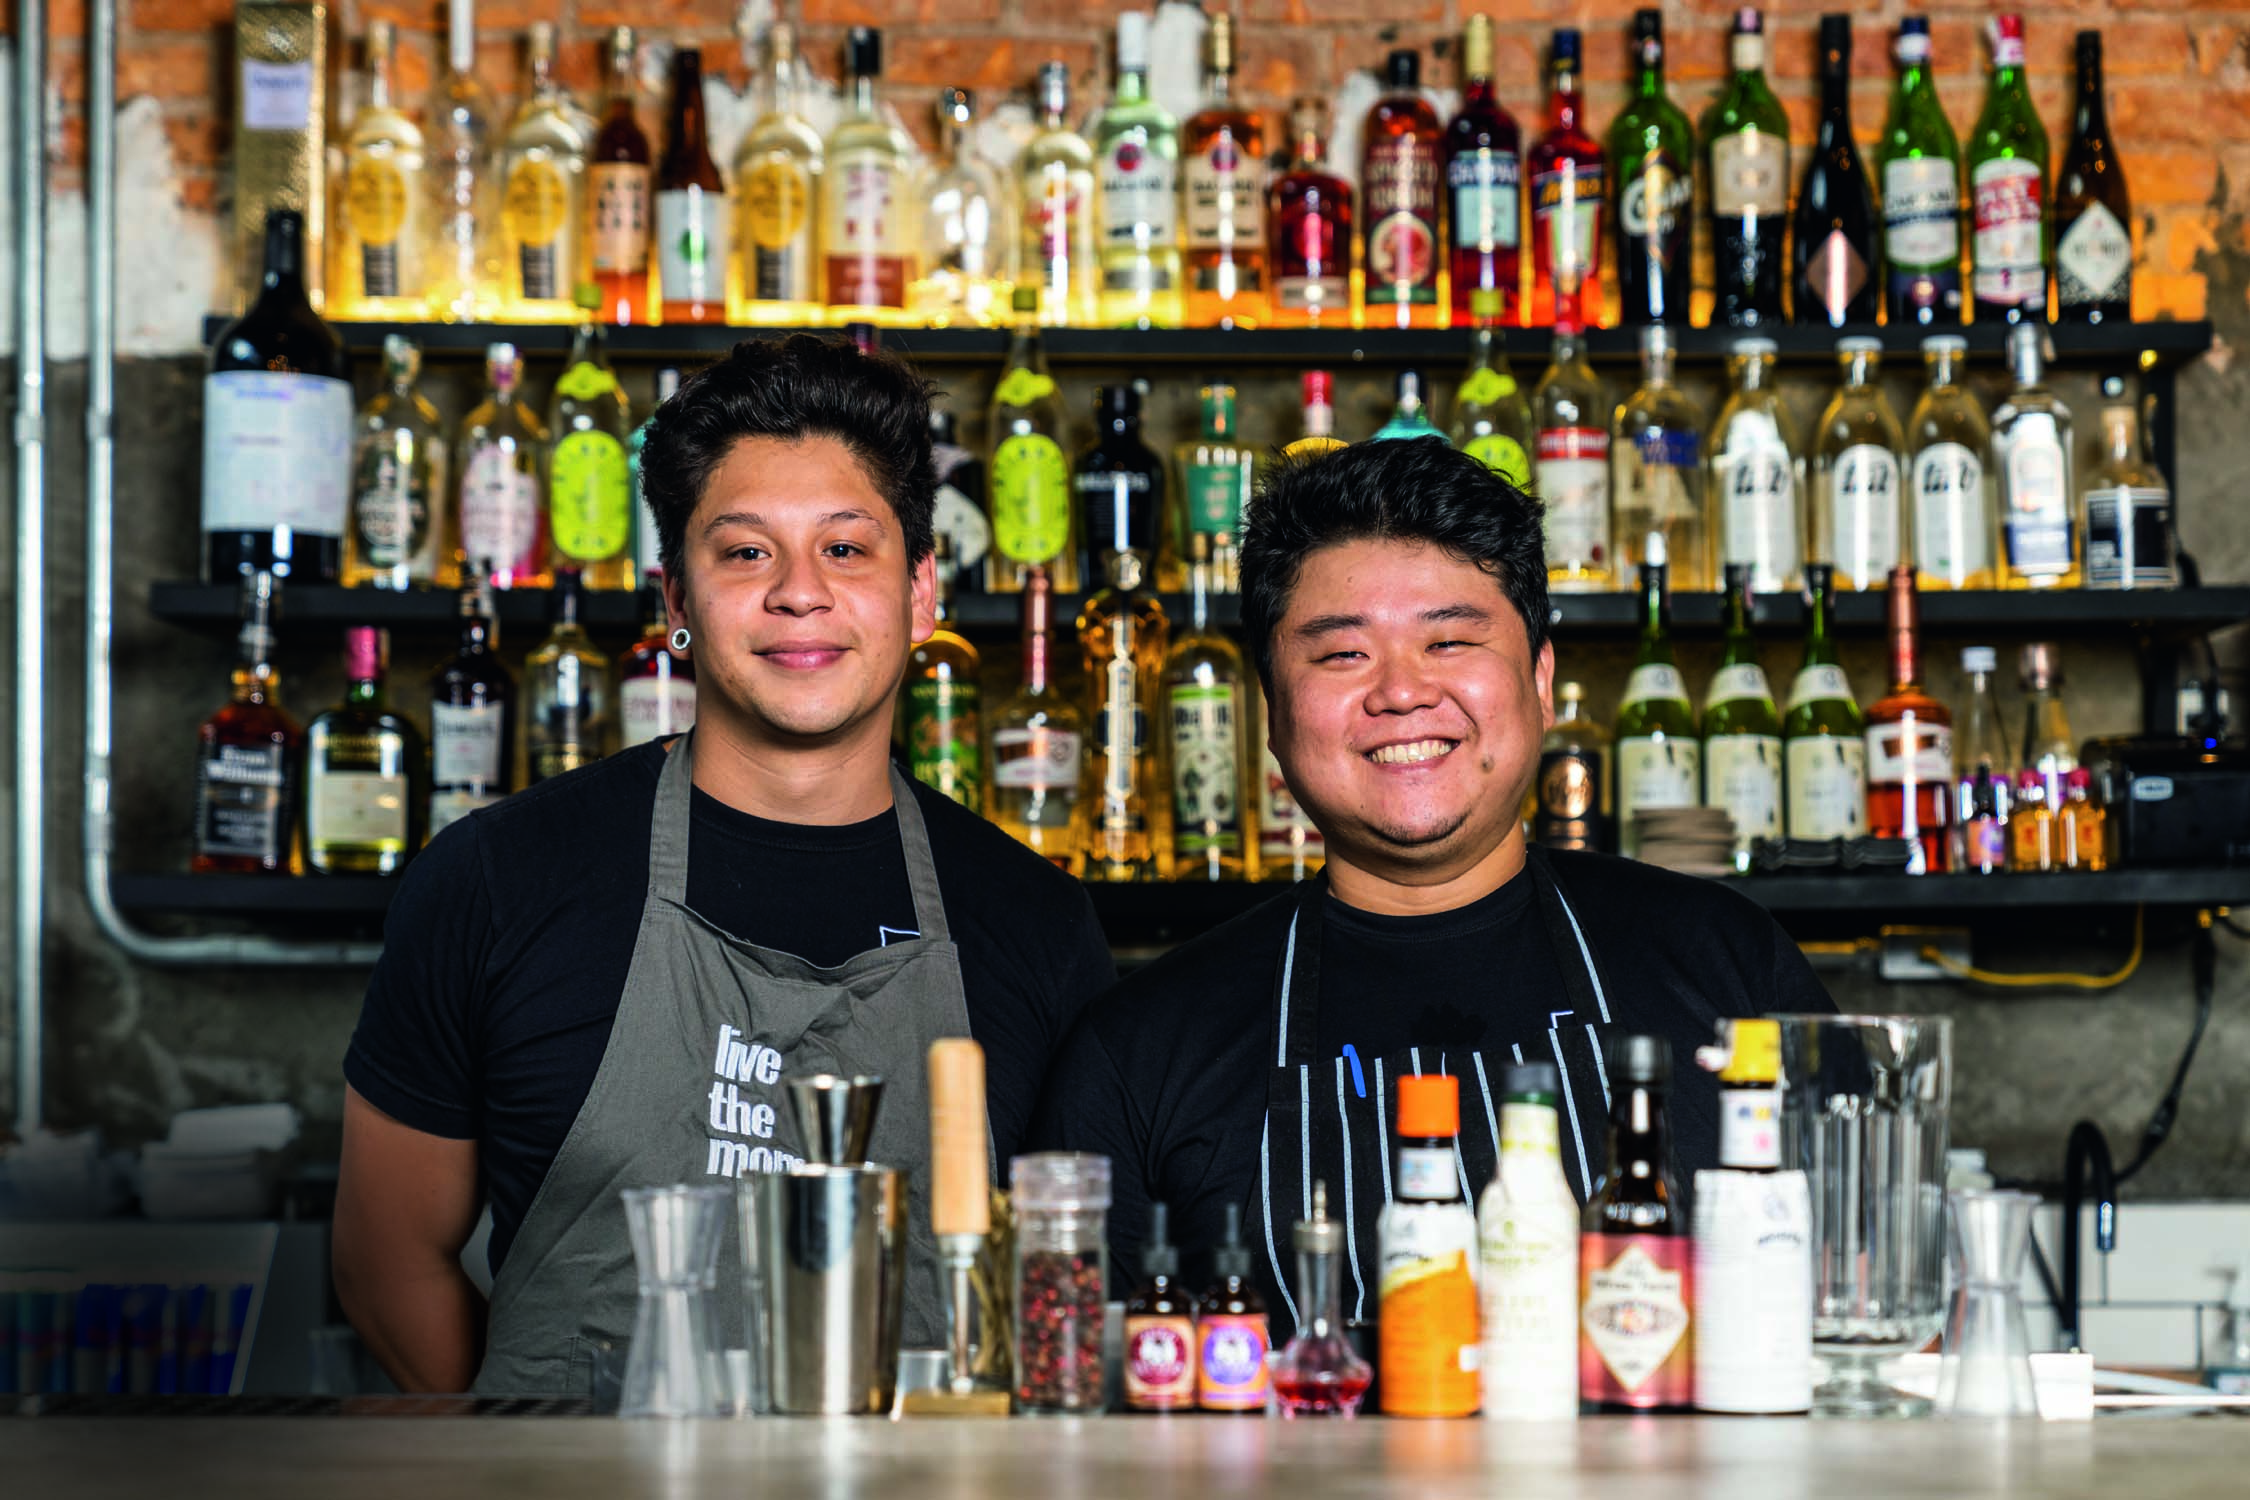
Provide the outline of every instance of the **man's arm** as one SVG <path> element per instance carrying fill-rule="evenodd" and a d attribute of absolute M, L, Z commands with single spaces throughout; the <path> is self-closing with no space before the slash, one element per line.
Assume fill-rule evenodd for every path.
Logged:
<path fill-rule="evenodd" d="M 332 1273 L 346 1315 L 387 1373 L 403 1391 L 448 1393 L 468 1390 L 482 1361 L 486 1317 L 485 1301 L 459 1264 L 480 1212 L 475 1142 L 427 1134 L 388 1117 L 347 1084 L 340 1177 L 333 1226 Z"/>

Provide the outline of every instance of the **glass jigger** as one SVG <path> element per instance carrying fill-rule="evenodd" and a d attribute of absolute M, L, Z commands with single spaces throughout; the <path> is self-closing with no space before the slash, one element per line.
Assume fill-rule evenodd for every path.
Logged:
<path fill-rule="evenodd" d="M 1775 1017 L 1782 1029 L 1783 1165 L 1805 1170 L 1812 1188 L 1814 1231 L 1814 1347 L 1828 1374 L 1814 1394 L 1814 1415 L 1877 1417 L 1927 1415 L 1931 1403 L 1888 1386 L 1878 1374 L 1883 1361 L 1921 1348 L 1942 1331 L 1943 1170 L 1949 1130 L 1950 1017 L 1787 1015 Z"/>
<path fill-rule="evenodd" d="M 638 1303 L 618 1410 L 622 1418 L 716 1417 L 730 1415 L 734 1405 L 718 1331 L 714 1293 L 719 1251 L 732 1194 L 725 1188 L 679 1186 L 627 1189 L 622 1193 L 637 1270 Z"/>
<path fill-rule="evenodd" d="M 1951 1235 L 1959 1278 L 1945 1332 L 1937 1399 L 1938 1410 L 1947 1415 L 1967 1417 L 2037 1416 L 2039 1412 L 2020 1286 L 2037 1198 L 2029 1193 L 1995 1190 L 1961 1190 L 1949 1194 Z"/>

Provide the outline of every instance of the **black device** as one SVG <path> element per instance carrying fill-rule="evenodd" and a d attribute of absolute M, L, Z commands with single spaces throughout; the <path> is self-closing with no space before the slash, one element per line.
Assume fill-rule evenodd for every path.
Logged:
<path fill-rule="evenodd" d="M 2080 757 L 2092 774 L 2094 794 L 2104 803 L 2111 863 L 2125 867 L 2250 864 L 2250 750 L 2198 740 L 2151 737 L 2123 737 L 2088 741 Z"/>

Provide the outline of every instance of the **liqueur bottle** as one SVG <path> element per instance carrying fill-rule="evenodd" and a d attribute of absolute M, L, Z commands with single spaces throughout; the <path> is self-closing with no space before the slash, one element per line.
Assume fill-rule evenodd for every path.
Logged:
<path fill-rule="evenodd" d="M 2084 527 L 2073 477 L 2073 427 L 2070 411 L 2043 383 L 2042 331 L 2026 325 L 2010 331 L 2008 348 L 2016 385 L 1993 413 L 1991 447 L 2000 522 L 1999 583 L 2006 589 L 2075 588 L 2082 584 L 2081 554 Z"/>
<path fill-rule="evenodd" d="M 1443 434 L 1431 422 L 1419 372 L 1404 369 L 1396 376 L 1394 409 L 1391 415 L 1372 437 L 1371 441 L 1409 440 L 1429 437 L 1442 438 Z"/>
<path fill-rule="evenodd" d="M 1686 1408 L 1691 1402 L 1694 1361 L 1692 1246 L 1674 1174 L 1666 1108 L 1672 1069 L 1670 1044 L 1659 1037 L 1627 1034 L 1617 1037 L 1606 1068 L 1612 1091 L 1606 1168 L 1594 1185 L 1582 1214 L 1581 1259 L 1582 1399 L 1598 1411 L 1639 1412 Z"/>
<path fill-rule="evenodd" d="M 1022 225 L 1016 284 L 1019 292 L 1027 286 L 1035 292 L 1037 321 L 1044 326 L 1096 326 L 1097 318 L 1096 184 L 1093 147 L 1069 125 L 1069 67 L 1060 61 L 1041 65 L 1037 79 L 1042 126 L 1019 159 L 1018 185 Z"/>
<path fill-rule="evenodd" d="M 1267 167 L 1265 125 L 1258 113 L 1241 105 L 1232 95 L 1237 59 L 1234 17 L 1223 9 L 1211 16 L 1206 36 L 1207 59 L 1202 105 L 1183 127 L 1181 145 L 1186 288 L 1185 319 L 1189 326 L 1254 327 L 1268 320 L 1268 260 L 1263 221 Z"/>
<path fill-rule="evenodd" d="M 1140 393 L 1132 383 L 1098 387 L 1095 406 L 1097 439 L 1079 458 L 1072 478 L 1091 575 L 1102 576 L 1102 556 L 1111 551 L 1132 551 L 1142 555 L 1141 581 L 1144 587 L 1156 572 L 1169 521 L 1163 465 L 1141 439 Z"/>
<path fill-rule="evenodd" d="M 1910 463 L 1906 496 L 1912 512 L 1908 530 L 1922 588 L 1983 589 L 1993 586 L 1994 517 L 1991 478 L 1984 464 L 1991 433 L 1978 400 L 1962 385 L 1960 373 L 1967 354 L 1967 340 L 1960 335 L 1940 334 L 1921 341 L 1929 379 L 1908 423 Z"/>
<path fill-rule="evenodd" d="M 1564 308 L 1555 326 L 1549 366 L 1534 390 L 1532 404 L 1536 435 L 1533 475 L 1535 491 L 1544 502 L 1544 545 L 1550 589 L 1572 592 L 1606 591 L 1617 577 L 1611 525 L 1609 412 L 1603 401 L 1600 384 L 1588 362 L 1574 308 Z"/>
<path fill-rule="evenodd" d="M 2124 378 L 2105 377 L 2102 387 L 2100 462 L 2088 478 L 2081 502 L 2085 525 L 2085 577 L 2089 589 L 2177 588 L 2180 576 L 2173 544 L 2173 503 L 2165 475 L 2142 454 L 2136 407 Z"/>
<path fill-rule="evenodd" d="M 447 66 L 426 116 L 426 185 L 429 197 L 424 258 L 425 294 L 431 316 L 446 322 L 485 322 L 498 310 L 499 263 L 493 231 L 496 221 L 489 136 L 493 114 L 489 97 L 474 75 L 475 38 L 472 0 L 450 0 Z"/>
<path fill-rule="evenodd" d="M 1033 566 L 1023 589 L 1023 684 L 993 718 L 986 815 L 1005 832 L 1070 874 L 1081 872 L 1086 843 L 1080 781 L 1086 758 L 1085 718 L 1052 680 L 1051 590 L 1044 567 Z"/>
<path fill-rule="evenodd" d="M 671 65 L 671 102 L 655 193 L 656 270 L 662 320 L 669 323 L 723 323 L 726 318 L 726 278 L 731 259 L 725 186 L 707 147 L 701 51 L 685 47 L 674 52 Z"/>
<path fill-rule="evenodd" d="M 1911 15 L 1900 20 L 1895 51 L 1900 70 L 1875 158 L 1880 176 L 1889 321 L 1895 325 L 1958 322 L 1961 309 L 1961 151 L 1934 84 L 1928 19 Z"/>
<path fill-rule="evenodd" d="M 456 655 L 437 669 L 430 681 L 431 768 L 428 824 L 430 837 L 479 808 L 496 803 L 512 789 L 515 736 L 516 685 L 513 675 L 498 655 L 498 633 L 489 582 L 479 578 L 466 584 L 460 596 L 461 634 Z"/>
<path fill-rule="evenodd" d="M 1794 229 L 1793 292 L 1796 322 L 1840 327 L 1847 323 L 1875 323 L 1883 289 L 1877 216 L 1868 178 L 1859 156 L 1850 125 L 1851 29 L 1848 15 L 1822 16 L 1819 37 L 1822 107 L 1814 147 L 1799 193 Z"/>
<path fill-rule="evenodd" d="M 410 721 L 388 708 L 382 687 L 388 647 L 382 632 L 372 627 L 353 627 L 345 633 L 346 699 L 317 716 L 305 730 L 305 850 L 307 867 L 317 873 L 398 874 L 422 843 L 424 750 L 421 734 Z"/>
<path fill-rule="evenodd" d="M 1183 510 L 1179 532 L 1191 549 L 1200 537 L 1207 552 L 1208 590 L 1215 594 L 1238 594 L 1242 518 L 1254 483 L 1254 450 L 1241 439 L 1235 386 L 1226 382 L 1214 382 L 1200 387 L 1201 420 L 1198 435 L 1174 448 Z"/>
<path fill-rule="evenodd" d="M 541 481 L 549 432 L 520 397 L 521 361 L 513 344 L 495 343 L 487 349 L 488 396 L 463 419 L 455 467 L 458 485 L 457 561 L 463 578 L 484 577 L 496 588 L 546 587 L 551 580 L 548 552 L 548 510 Z"/>
<path fill-rule="evenodd" d="M 1009 311 L 1008 257 L 1011 221 L 1005 193 L 997 174 L 975 152 L 970 133 L 975 121 L 975 98 L 964 88 L 943 89 L 939 101 L 939 157 L 924 185 L 921 276 L 910 290 L 909 303 L 918 318 L 931 326 L 994 326 L 1004 321 Z"/>
<path fill-rule="evenodd" d="M 1988 646 L 1971 646 L 1961 652 L 1961 667 L 1970 687 L 1957 742 L 1959 771 L 1956 794 L 1954 869 L 1985 875 L 2006 870 L 2009 860 L 2009 824 L 2013 786 L 2009 771 L 2012 762 L 1992 689 L 1997 663 L 1996 651 Z"/>
<path fill-rule="evenodd" d="M 696 716 L 695 673 L 692 658 L 669 650 L 669 624 L 660 569 L 648 571 L 641 593 L 642 633 L 640 639 L 616 660 L 621 749 L 682 733 L 691 728 Z"/>
<path fill-rule="evenodd" d="M 1860 589 L 1881 588 L 1901 555 L 1902 519 L 1900 452 L 1904 444 L 1899 423 L 1878 383 L 1881 343 L 1874 337 L 1847 337 L 1836 344 L 1843 382 L 1822 413 L 1815 450 L 1810 556 L 1832 564 L 1838 585 Z"/>
<path fill-rule="evenodd" d="M 1165 667 L 1162 708 L 1169 739 L 1175 879 L 1222 881 L 1248 879 L 1251 853 L 1256 847 L 1247 746 L 1247 678 L 1241 651 L 1210 623 L 1210 535 L 1198 532 L 1191 536 L 1189 629 L 1172 648 Z"/>
<path fill-rule="evenodd" d="M 1747 564 L 1730 564 L 1725 571 L 1726 621 L 1723 657 L 1705 696 L 1701 727 L 1706 806 L 1725 809 L 1734 823 L 1734 869 L 1747 874 L 1753 841 L 1783 836 L 1783 746 L 1781 722 L 1750 626 L 1754 572 Z"/>
<path fill-rule="evenodd" d="M 295 854 L 300 760 L 304 742 L 301 729 L 280 703 L 272 623 L 278 588 L 274 575 L 261 569 L 242 576 L 241 626 L 229 700 L 201 723 L 198 734 L 194 835 L 190 868 L 195 873 L 253 874 L 290 873 Z"/>
<path fill-rule="evenodd" d="M 882 57 L 881 32 L 873 27 L 854 26 L 848 36 L 846 50 L 846 110 L 826 144 L 821 189 L 821 240 L 824 297 L 834 319 L 896 324 L 906 322 L 906 289 L 916 277 L 913 147 L 904 132 L 881 115 L 876 97 Z"/>
<path fill-rule="evenodd" d="M 1556 685 L 1556 721 L 1542 738 L 1531 835 L 1541 846 L 1612 853 L 1614 847 L 1610 734 L 1586 714 L 1583 687 L 1574 681 Z"/>
<path fill-rule="evenodd" d="M 2095 324 L 2124 321 L 2131 317 L 2132 209 L 2121 160 L 2110 134 L 2103 95 L 2102 40 L 2099 31 L 2083 30 L 2076 34 L 2076 106 L 2071 139 L 2055 182 L 2053 217 L 2058 320 Z"/>
<path fill-rule="evenodd" d="M 1529 152 L 1526 169 L 1531 181 L 1534 278 L 1533 320 L 1561 324 L 1567 317 L 1581 327 L 1600 326 L 1602 306 L 1598 282 L 1602 208 L 1607 188 L 1603 152 L 1585 128 L 1584 100 L 1579 90 L 1581 40 L 1576 29 L 1561 29 L 1553 33 L 1548 72 L 1547 126 Z"/>
<path fill-rule="evenodd" d="M 555 28 L 544 20 L 530 26 L 528 55 L 529 85 L 504 139 L 499 172 L 501 199 L 501 313 L 510 320 L 553 324 L 578 317 L 576 295 L 590 274 L 584 260 L 588 140 L 575 117 L 572 104 L 554 76 Z"/>
<path fill-rule="evenodd" d="M 579 324 L 568 361 L 552 393 L 546 422 L 553 441 L 547 458 L 549 531 L 554 566 L 579 568 L 586 588 L 629 590 L 633 581 L 633 499 L 627 449 L 633 428 L 627 399 L 607 359 L 601 326 L 589 318 Z"/>
<path fill-rule="evenodd" d="M 1718 540 L 1717 553 L 1721 568 L 1747 567 L 1751 592 L 1777 593 L 1799 587 L 1804 553 L 1803 463 L 1794 425 L 1774 379 L 1777 344 L 1767 337 L 1736 338 L 1727 361 L 1732 387 L 1717 417 L 1710 448 L 1710 481 Z"/>
<path fill-rule="evenodd" d="M 1309 370 L 1301 378 L 1301 435 L 1285 446 L 1284 455 L 1291 458 L 1314 456 L 1341 448 L 1347 445 L 1335 436 L 1335 413 L 1333 403 L 1333 377 L 1331 371 Z"/>
<path fill-rule="evenodd" d="M 1498 1173 L 1481 1194 L 1478 1211 L 1482 1394 L 1483 1416 L 1493 1420 L 1573 1420 L 1579 1413 L 1579 1208 L 1561 1164 L 1558 1106 L 1561 1073 L 1552 1063 L 1514 1063 L 1502 1069 Z"/>
<path fill-rule="evenodd" d="M 1011 293 L 1016 323 L 1006 368 L 995 390 L 987 424 L 993 446 L 988 466 L 993 540 L 986 562 L 984 588 L 992 593 L 1021 591 L 1032 567 L 1046 567 L 1049 581 L 1060 592 L 1075 592 L 1079 577 L 1070 466 L 1062 448 L 1062 413 L 1044 356 L 1038 311 L 1042 291 L 1020 281 Z"/>
<path fill-rule="evenodd" d="M 951 409 L 933 406 L 930 416 L 931 455 L 938 482 L 934 511 L 935 533 L 949 540 L 951 557 L 950 577 L 957 590 L 979 592 L 992 545 L 984 458 L 961 445 L 957 420 Z"/>
<path fill-rule="evenodd" d="M 1261 782 L 1255 818 L 1260 846 L 1260 880 L 1292 883 L 1301 882 L 1317 872 L 1324 858 L 1324 838 L 1306 810 L 1297 802 L 1272 751 L 1267 730 L 1264 703 L 1260 697 L 1255 742 L 1258 746 Z"/>
<path fill-rule="evenodd" d="M 2020 14 L 2000 14 L 1989 24 L 1994 59 L 1987 95 L 1968 144 L 1968 172 L 1973 207 L 1972 274 L 1975 317 L 2012 323 L 2043 320 L 2047 303 L 2046 173 L 2049 141 L 2029 95 L 2024 73 L 2024 28 Z"/>
<path fill-rule="evenodd" d="M 1907 874 L 1943 873 L 1952 867 L 1954 760 L 1950 710 L 1928 695 L 1921 684 L 1915 570 L 1906 564 L 1891 570 L 1886 623 L 1890 642 L 1890 691 L 1867 710 L 1865 731 L 1867 746 L 1868 830 L 1873 836 L 1911 841 Z"/>
<path fill-rule="evenodd" d="M 1456 1163 L 1460 1113 L 1458 1078 L 1437 1073 L 1398 1077 L 1396 1190 L 1378 1217 L 1381 1284 L 1377 1364 L 1381 1410 L 1391 1416 L 1456 1417 L 1474 1414 L 1481 1400 L 1478 1364 L 1479 1314 L 1477 1285 L 1478 1229 L 1475 1211 L 1463 1200 L 1464 1184 Z"/>
<path fill-rule="evenodd" d="M 933 633 L 910 652 L 903 694 L 903 716 L 908 765 L 916 779 L 972 811 L 983 808 L 982 773 L 980 657 L 976 650 L 956 629 L 953 618 L 952 563 L 949 540 L 940 536 L 936 543 L 936 618 Z"/>
<path fill-rule="evenodd" d="M 1225 1206 L 1223 1238 L 1213 1253 L 1213 1279 L 1200 1301 L 1197 1318 L 1197 1407 L 1206 1412 L 1263 1416 L 1269 1384 L 1270 1331 L 1265 1305 L 1251 1278 L 1252 1255 L 1243 1239 L 1241 1205 L 1230 1203 Z"/>
<path fill-rule="evenodd" d="M 1648 536 L 1644 561 L 1640 566 L 1642 621 L 1640 647 L 1620 705 L 1615 727 L 1617 753 L 1616 796 L 1621 829 L 1620 852 L 1635 858 L 1641 842 L 1636 815 L 1645 810 L 1694 807 L 1702 802 L 1701 747 L 1685 682 L 1676 665 L 1669 634 L 1666 545 L 1661 531 Z"/>
<path fill-rule="evenodd" d="M 1274 180 L 1268 192 L 1267 232 L 1274 269 L 1273 324 L 1284 327 L 1348 325 L 1351 314 L 1352 253 L 1355 240 L 1352 186 L 1326 163 L 1327 105 L 1323 99 L 1299 98 L 1291 108 L 1292 155 L 1286 171 Z"/>
<path fill-rule="evenodd" d="M 1444 327 L 1447 313 L 1439 298 L 1439 162 L 1441 127 L 1434 110 L 1420 92 L 1419 53 L 1409 48 L 1390 51 L 1385 65 L 1385 95 L 1371 108 L 1362 132 L 1363 148 L 1359 180 L 1364 201 L 1360 263 L 1364 317 L 1369 327 Z"/>
<path fill-rule="evenodd" d="M 447 452 L 440 413 L 417 386 L 421 354 L 406 337 L 392 333 L 383 340 L 385 385 L 359 412 L 353 454 L 351 510 L 345 537 L 342 577 L 344 585 L 402 590 L 421 585 L 451 586 L 456 580 L 453 553 L 446 536 Z"/>
<path fill-rule="evenodd" d="M 819 219 L 817 211 L 826 164 L 825 144 L 800 110 L 799 65 L 795 28 L 786 22 L 775 22 L 766 33 L 767 108 L 741 137 L 732 164 L 737 201 L 732 243 L 740 261 L 737 280 L 741 304 L 737 322 L 798 325 L 819 321 L 821 309 Z"/>
<path fill-rule="evenodd" d="M 1536 443 L 1530 406 L 1509 365 L 1504 337 L 1498 326 L 1502 296 L 1491 289 L 1479 289 L 1472 299 L 1473 328 L 1471 365 L 1455 395 L 1453 419 L 1449 434 L 1455 446 L 1477 459 L 1517 489 L 1528 489 L 1531 482 L 1531 453 Z"/>
<path fill-rule="evenodd" d="M 599 298 L 598 320 L 620 326 L 651 322 L 649 262 L 652 223 L 650 145 L 635 116 L 634 31 L 621 25 L 612 31 L 609 44 L 607 94 L 587 165 L 587 193 L 590 221 L 588 257 Z"/>
<path fill-rule="evenodd" d="M 1737 12 L 1730 43 L 1731 75 L 1722 93 L 1702 118 L 1700 128 L 1711 217 L 1715 292 L 1713 323 L 1733 327 L 1761 327 L 1779 321 L 1783 315 L 1784 243 L 1788 203 L 1789 122 L 1764 75 L 1765 41 L 1759 11 L 1746 7 Z"/>
<path fill-rule="evenodd" d="M 534 784 L 593 763 L 607 753 L 612 724 L 608 660 L 593 646 L 579 622 L 581 583 L 576 568 L 559 569 L 554 586 L 554 625 L 548 637 L 526 660 L 526 720 L 529 781 Z"/>
<path fill-rule="evenodd" d="M 1856 837 L 1866 832 L 1866 752 L 1863 722 L 1848 681 L 1837 662 L 1831 634 L 1834 603 L 1831 566 L 1815 562 L 1806 567 L 1807 623 L 1802 662 L 1793 680 L 1783 719 L 1787 836 L 1793 839 L 1821 840 Z"/>
<path fill-rule="evenodd" d="M 1169 872 L 1161 753 L 1152 730 L 1168 642 L 1167 622 L 1161 604 L 1143 588 L 1149 556 L 1142 548 L 1117 547 L 1102 552 L 1104 586 L 1086 599 L 1077 622 L 1093 712 L 1088 749 L 1091 825 L 1083 878 L 1100 881 L 1138 881 L 1166 878 Z"/>
<path fill-rule="evenodd" d="M 337 303 L 346 316 L 359 319 L 417 319 L 422 313 L 423 216 L 428 205 L 423 191 L 424 145 L 421 129 L 394 104 L 392 75 L 395 32 L 390 21 L 369 21 L 365 42 L 368 83 L 367 100 L 352 120 L 345 146 L 345 170 Z"/>
<path fill-rule="evenodd" d="M 1642 559 L 1638 544 L 1647 536 L 1664 535 L 1672 585 L 1684 592 L 1708 592 L 1713 588 L 1710 537 L 1705 501 L 1700 409 L 1671 380 L 1673 333 L 1661 324 L 1641 328 L 1642 383 L 1616 410 L 1611 445 L 1613 526 L 1622 543 L 1619 567 L 1637 566 Z"/>
<path fill-rule="evenodd" d="M 1521 134 L 1515 119 L 1497 102 L 1494 92 L 1494 33 L 1490 17 L 1475 13 L 1464 21 L 1462 72 L 1465 83 L 1462 104 L 1446 128 L 1442 150 L 1452 322 L 1515 322 L 1518 316 L 1522 215 L 1521 192 Z M 1481 293 L 1497 298 L 1498 307 L 1480 315 L 1476 303 Z"/>
<path fill-rule="evenodd" d="M 1659 10 L 1641 9 L 1633 17 L 1632 50 L 1637 72 L 1632 94 L 1611 127 L 1607 144 L 1617 180 L 1616 262 L 1622 321 L 1626 324 L 1688 324 L 1695 150 L 1695 133 L 1686 115 L 1669 99 L 1664 89 L 1662 17 Z"/>
<path fill-rule="evenodd" d="M 1182 286 L 1178 223 L 1180 136 L 1176 118 L 1148 95 L 1150 14 L 1142 10 L 1120 14 L 1116 34 L 1118 77 L 1115 96 L 1096 122 L 1094 147 L 1099 182 L 1095 200 L 1100 261 L 1097 319 L 1105 327 L 1178 327 L 1182 317 Z"/>

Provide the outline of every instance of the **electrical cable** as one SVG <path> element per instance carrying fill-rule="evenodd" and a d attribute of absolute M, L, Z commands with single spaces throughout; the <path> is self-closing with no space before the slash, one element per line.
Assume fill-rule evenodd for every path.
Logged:
<path fill-rule="evenodd" d="M 1950 975 L 1988 986 L 2015 988 L 2070 988 L 2086 990 L 2104 990 L 2118 987 L 2138 971 L 2144 954 L 2145 907 L 2137 904 L 2135 908 L 2132 948 L 2122 967 L 2108 974 L 2098 975 L 2071 972 L 2013 973 L 1981 969 L 1955 960 L 1933 945 L 1926 945 L 1919 950 L 1922 958 Z"/>
<path fill-rule="evenodd" d="M 2216 986 L 2216 945 L 2209 926 L 2199 926 L 2191 940 L 2190 961 L 2194 987 L 2195 1013 L 2191 1029 L 2168 1088 L 2143 1129 L 2138 1148 L 2133 1160 L 2115 1173 L 2115 1183 L 2122 1184 L 2140 1170 L 2169 1137 L 2178 1117 L 2186 1080 L 2211 1017 Z"/>

